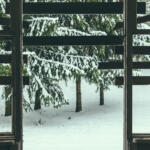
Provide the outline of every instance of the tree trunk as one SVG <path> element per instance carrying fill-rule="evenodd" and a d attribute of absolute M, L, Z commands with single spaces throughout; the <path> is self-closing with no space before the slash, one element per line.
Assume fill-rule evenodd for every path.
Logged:
<path fill-rule="evenodd" d="M 5 88 L 5 116 L 10 116 L 11 114 L 11 105 L 12 101 L 10 100 L 12 100 L 12 96 L 9 95 L 11 94 L 11 88 L 12 87 L 8 86 L 6 87 Z M 8 100 L 8 96 L 10 96 L 9 99 Z"/>
<path fill-rule="evenodd" d="M 81 77 L 77 77 L 76 80 L 76 112 L 78 112 L 82 111 L 82 107 L 81 94 Z"/>
<path fill-rule="evenodd" d="M 41 108 L 41 101 L 40 97 L 41 93 L 41 89 L 38 89 L 36 92 L 35 97 L 35 101 L 34 110 L 42 109 Z"/>
<path fill-rule="evenodd" d="M 100 87 L 100 105 L 104 105 L 104 91 L 103 87 Z"/>

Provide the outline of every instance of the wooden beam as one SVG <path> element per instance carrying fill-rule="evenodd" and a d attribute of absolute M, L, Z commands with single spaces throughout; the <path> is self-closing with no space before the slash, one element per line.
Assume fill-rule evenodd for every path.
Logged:
<path fill-rule="evenodd" d="M 145 15 L 147 16 L 138 17 L 137 20 L 137 24 L 138 24 L 150 21 L 150 15 Z M 123 22 L 119 22 L 117 23 L 116 24 L 116 25 L 113 30 L 117 30 L 123 28 Z"/>
<path fill-rule="evenodd" d="M 0 25 L 9 26 L 10 26 L 10 18 L 8 18 L 0 17 Z M 27 21 L 23 21 L 23 26 L 26 30 L 27 29 L 29 28 L 29 24 L 31 24 Z"/>
<path fill-rule="evenodd" d="M 123 62 L 119 61 L 111 61 L 109 62 L 100 62 L 98 68 L 99 69 L 123 69 Z"/>
<path fill-rule="evenodd" d="M 149 85 L 150 83 L 150 76 L 139 76 L 141 77 L 138 76 L 136 77 L 132 77 L 132 82 L 130 82 L 134 85 Z M 115 81 L 115 85 L 123 85 L 124 83 L 123 82 L 124 78 L 122 77 L 116 77 Z"/>
<path fill-rule="evenodd" d="M 12 61 L 12 56 L 10 55 L 0 55 L 0 63 L 11 63 Z M 24 63 L 27 63 L 28 60 L 27 57 L 28 59 L 27 55 L 23 55 L 23 59 Z"/>
<path fill-rule="evenodd" d="M 133 46 L 133 55 L 150 55 L 150 46 Z M 114 51 L 115 54 L 119 55 L 123 55 L 123 51 L 124 47 L 122 46 L 115 46 Z"/>
<path fill-rule="evenodd" d="M 15 144 L 15 140 L 0 140 L 0 148 L 3 150 L 7 150 L 11 148 L 9 147 Z"/>
<path fill-rule="evenodd" d="M 124 120 L 123 124 L 124 136 L 124 144 L 123 149 L 126 150 L 131 150 L 132 144 L 132 134 L 133 130 L 132 119 L 133 115 L 132 114 L 132 76 L 132 55 L 133 47 L 132 49 L 133 39 L 133 33 L 136 29 L 136 19 L 137 5 L 136 0 L 124 0 L 124 39 L 124 59 L 123 57 L 124 63 L 124 78 L 121 79 L 123 79 L 124 87 L 124 113 Z"/>
<path fill-rule="evenodd" d="M 28 36 L 30 37 L 24 37 L 24 45 L 27 46 L 37 46 L 54 45 L 122 45 L 123 40 L 123 36 L 53 36 L 49 37 L 45 36 L 38 37 L 30 36 L 32 37 Z"/>
<path fill-rule="evenodd" d="M 23 84 L 29 84 L 29 77 L 23 77 L 23 29 L 23 0 L 10 0 L 10 5 L 11 5 L 10 9 L 10 13 L 11 21 L 10 30 L 14 32 L 15 38 L 13 38 L 12 43 L 12 77 L 9 77 L 7 81 L 10 81 L 4 83 L 10 83 L 12 87 L 12 95 L 13 99 L 12 112 L 12 132 L 13 132 L 16 139 L 15 142 L 15 148 L 13 149 L 19 150 L 23 150 Z"/>
<path fill-rule="evenodd" d="M 4 40 L 2 41 L 8 40 L 12 40 L 14 38 L 14 34 L 9 31 L 7 31 L 3 30 L 5 31 L 1 30 L 0 33 L 0 40 Z"/>
<path fill-rule="evenodd" d="M 109 62 L 100 62 L 99 65 L 98 69 L 123 69 L 123 62 L 119 61 L 111 61 Z M 150 62 L 133 62 L 132 66 L 133 64 L 132 68 L 135 69 L 150 69 Z"/>
<path fill-rule="evenodd" d="M 0 132 L 0 136 L 13 136 L 12 132 Z"/>
<path fill-rule="evenodd" d="M 150 29 L 137 29 L 134 34 L 150 34 Z"/>
<path fill-rule="evenodd" d="M 84 3 L 78 2 L 60 3 L 54 3 L 42 2 L 38 2 L 36 3 L 24 3 L 24 8 L 23 13 L 26 14 L 122 14 L 123 12 L 123 3 L 117 2 L 92 2 Z M 145 14 L 146 10 L 146 3 L 142 2 L 138 2 L 140 3 L 137 3 L 137 12 L 141 14 Z M 8 13 L 10 13 L 10 6 L 7 2 L 6 11 Z"/>
<path fill-rule="evenodd" d="M 133 133 L 133 138 L 150 138 L 150 133 Z"/>
<path fill-rule="evenodd" d="M 15 136 L 13 135 L 2 135 L 4 136 L 0 136 L 0 141 L 5 140 L 15 140 Z"/>
<path fill-rule="evenodd" d="M 12 80 L 11 82 L 12 77 L 10 76 L 0 76 L 0 85 L 11 85 L 11 84 Z M 29 78 L 30 77 L 26 76 L 24 77 L 23 78 L 23 84 L 25 85 L 29 85 Z"/>

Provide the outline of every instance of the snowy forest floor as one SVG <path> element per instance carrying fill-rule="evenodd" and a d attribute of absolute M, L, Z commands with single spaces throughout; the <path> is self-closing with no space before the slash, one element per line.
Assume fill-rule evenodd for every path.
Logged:
<path fill-rule="evenodd" d="M 99 93 L 96 93 L 96 86 L 87 84 L 85 81 L 82 81 L 82 95 L 83 111 L 78 113 L 74 113 L 75 107 L 75 100 L 76 96 L 75 91 L 75 82 L 70 80 L 67 86 L 62 82 L 61 85 L 67 98 L 69 99 L 70 105 L 65 106 L 59 109 L 48 108 L 44 108 L 40 111 L 24 113 L 24 150 L 40 150 L 44 149 L 51 150 L 92 150 L 90 149 L 97 150 L 108 150 L 112 149 L 117 150 L 123 150 L 123 90 L 124 89 L 111 86 L 109 91 L 105 91 L 105 105 L 100 107 L 99 102 Z M 133 95 L 134 106 L 133 117 L 133 128 L 134 132 L 150 132 L 150 93 L 150 86 L 134 86 Z M 3 110 L 1 109 L 0 126 L 0 131 L 7 131 L 10 126 L 10 117 L 4 117 Z M 2 108 L 2 104 L 0 102 L 0 107 Z"/>

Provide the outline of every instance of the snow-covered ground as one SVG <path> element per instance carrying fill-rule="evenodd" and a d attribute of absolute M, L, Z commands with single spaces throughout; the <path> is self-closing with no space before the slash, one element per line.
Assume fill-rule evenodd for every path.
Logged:
<path fill-rule="evenodd" d="M 97 88 L 93 85 L 89 85 L 84 81 L 82 81 L 82 91 L 83 111 L 79 113 L 74 113 L 75 107 L 75 81 L 70 81 L 67 86 L 63 83 L 61 83 L 67 98 L 70 99 L 70 105 L 61 108 L 57 110 L 50 108 L 45 108 L 40 111 L 24 113 L 24 150 L 39 150 L 43 149 L 52 150 L 91 150 L 91 149 L 98 150 L 102 149 L 107 150 L 122 150 L 123 128 L 123 89 L 120 89 L 114 86 L 111 87 L 110 90 L 105 92 L 105 106 L 99 106 L 99 94 L 95 92 Z M 134 120 L 133 122 L 134 132 L 150 132 L 150 93 L 150 86 L 135 86 L 133 91 L 134 95 Z M 3 109 L 1 109 L 0 126 L 0 131 L 7 131 L 10 126 L 10 118 L 3 115 Z"/>

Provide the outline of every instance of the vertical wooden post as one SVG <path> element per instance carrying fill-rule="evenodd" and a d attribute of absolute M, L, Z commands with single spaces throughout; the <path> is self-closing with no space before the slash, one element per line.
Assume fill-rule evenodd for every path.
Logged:
<path fill-rule="evenodd" d="M 125 0 L 124 5 L 124 33 L 125 37 L 124 44 L 124 150 L 131 150 L 132 148 L 132 37 L 135 30 L 136 32 L 136 0 Z"/>
<path fill-rule="evenodd" d="M 23 80 L 22 74 L 23 62 L 22 52 L 23 44 L 23 40 L 22 31 L 23 27 L 22 23 L 23 5 L 23 0 L 11 0 L 11 31 L 14 35 L 15 36 L 12 42 L 12 79 L 13 97 L 13 107 L 12 126 L 12 131 L 15 136 L 16 140 L 15 150 L 21 150 L 23 149 L 22 140 L 23 129 L 22 124 L 23 113 L 22 110 L 22 98 Z"/>
<path fill-rule="evenodd" d="M 100 87 L 100 105 L 104 105 L 104 91 L 103 87 Z"/>

